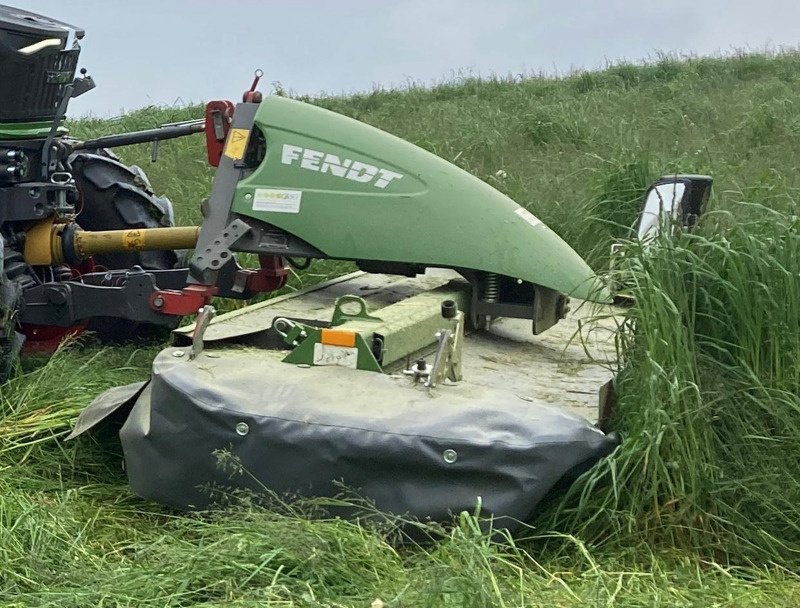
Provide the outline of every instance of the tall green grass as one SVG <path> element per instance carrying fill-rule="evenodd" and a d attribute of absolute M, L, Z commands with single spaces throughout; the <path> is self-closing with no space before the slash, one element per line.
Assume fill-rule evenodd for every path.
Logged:
<path fill-rule="evenodd" d="M 89 401 L 108 388 L 141 379 L 142 371 L 158 350 L 157 346 L 140 345 L 136 350 L 116 348 L 96 348 L 80 349 L 80 340 L 73 339 L 65 341 L 56 353 L 49 357 L 41 355 L 28 357 L 24 369 L 0 388 L 0 459 L 6 454 L 15 454 L 11 458 L 29 453 L 34 446 L 67 435 L 72 423 Z"/>
<path fill-rule="evenodd" d="M 696 233 L 661 238 L 648 247 L 632 242 L 622 258 L 635 300 L 621 331 L 622 363 L 617 386 L 620 397 L 612 424 L 624 437 L 622 447 L 577 484 L 559 507 L 552 524 L 581 533 L 593 542 L 627 543 L 640 538 L 658 546 L 683 548 L 712 559 L 740 562 L 800 564 L 800 222 L 797 217 L 755 203 L 745 203 L 705 217 Z"/>

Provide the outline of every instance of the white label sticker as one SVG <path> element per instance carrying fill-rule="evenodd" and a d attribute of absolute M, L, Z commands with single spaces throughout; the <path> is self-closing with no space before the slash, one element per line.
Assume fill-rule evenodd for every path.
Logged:
<path fill-rule="evenodd" d="M 314 365 L 325 366 L 339 366 L 357 369 L 357 363 L 358 349 L 354 347 L 346 347 L 327 345 L 317 342 L 314 346 L 314 356 L 313 361 Z"/>
<path fill-rule="evenodd" d="M 285 213 L 299 213 L 302 194 L 302 191 L 296 190 L 262 189 L 256 189 L 252 207 L 254 211 L 263 211 Z"/>
<path fill-rule="evenodd" d="M 543 223 L 537 218 L 531 212 L 524 208 L 521 207 L 514 212 L 532 226 L 535 227 Z"/>

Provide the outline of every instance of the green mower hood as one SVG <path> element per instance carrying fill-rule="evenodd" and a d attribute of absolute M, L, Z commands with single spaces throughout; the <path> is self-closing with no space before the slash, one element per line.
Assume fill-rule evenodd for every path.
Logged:
<path fill-rule="evenodd" d="M 272 224 L 296 236 L 332 258 L 407 263 L 496 273 L 536 284 L 582 299 L 606 301 L 610 298 L 591 269 L 573 249 L 530 212 L 484 182 L 439 157 L 401 139 L 363 123 L 311 105 L 272 95 L 262 101 L 255 117 L 255 126 L 266 138 L 266 154 L 252 174 L 238 183 L 232 211 Z"/>

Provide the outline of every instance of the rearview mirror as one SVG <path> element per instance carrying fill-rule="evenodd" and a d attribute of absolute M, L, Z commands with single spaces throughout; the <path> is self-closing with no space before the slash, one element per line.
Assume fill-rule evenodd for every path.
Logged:
<path fill-rule="evenodd" d="M 651 240 L 657 236 L 663 223 L 664 218 L 669 218 L 673 221 L 677 220 L 686 188 L 685 184 L 678 182 L 659 184 L 650 188 L 645 198 L 637 229 L 637 238 L 641 241 Z"/>
<path fill-rule="evenodd" d="M 713 180 L 710 176 L 698 175 L 679 175 L 661 177 L 649 187 L 644 196 L 642 209 L 636 224 L 636 240 L 643 244 L 642 249 L 646 250 L 649 242 L 659 235 L 666 219 L 673 228 L 679 226 L 685 229 L 691 229 L 703 211 L 709 197 Z M 613 292 L 617 303 L 630 303 L 631 297 L 626 292 L 628 278 L 620 261 L 625 255 L 624 242 L 612 243 L 609 264 L 609 290 Z"/>
<path fill-rule="evenodd" d="M 662 177 L 650 186 L 644 197 L 644 202 L 637 226 L 637 240 L 642 241 L 649 241 L 659 234 L 664 218 L 669 218 L 675 226 L 679 225 L 685 228 L 693 227 L 704 208 L 709 196 L 713 180 L 710 176 L 696 175 L 676 175 Z"/>

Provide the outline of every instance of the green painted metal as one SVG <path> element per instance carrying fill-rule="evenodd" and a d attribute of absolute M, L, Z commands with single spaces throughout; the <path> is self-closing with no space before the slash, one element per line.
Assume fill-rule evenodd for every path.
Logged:
<path fill-rule="evenodd" d="M 52 126 L 52 123 L 46 122 L 27 122 L 23 123 L 0 123 L 0 139 L 34 139 L 47 137 Z M 60 126 L 57 131 L 59 135 L 67 134 L 68 130 L 66 127 Z"/>
<path fill-rule="evenodd" d="M 364 321 L 370 323 L 381 322 L 382 319 L 369 314 L 368 308 L 364 299 L 360 297 L 352 295 L 345 295 L 337 299 L 332 317 L 331 324 L 332 327 L 337 327 L 349 321 Z M 348 312 L 351 306 L 358 306 L 358 312 Z"/>
<path fill-rule="evenodd" d="M 441 312 L 441 303 L 446 300 L 454 301 L 459 311 L 468 315 L 471 302 L 471 286 L 465 281 L 452 281 L 446 285 L 405 299 L 380 309 L 381 323 L 365 322 L 356 318 L 345 323 L 340 328 L 357 332 L 369 343 L 374 343 L 376 339 L 380 341 L 382 353 L 380 359 L 381 366 L 385 369 L 406 359 L 429 353 L 432 345 L 436 342 L 435 333 L 440 330 L 453 327 L 452 320 L 443 319 Z"/>
<path fill-rule="evenodd" d="M 541 221 L 491 186 L 431 153 L 376 128 L 308 104 L 270 95 L 261 103 L 254 122 L 266 137 L 268 152 L 256 171 L 238 183 L 232 210 L 268 222 L 300 237 L 332 258 L 389 261 L 492 272 L 532 282 L 579 298 L 608 301 L 610 296 L 582 258 Z"/>
<path fill-rule="evenodd" d="M 306 325 L 298 324 L 306 335 L 282 361 L 286 363 L 301 365 L 315 365 L 315 346 L 321 343 L 322 329 Z M 383 370 L 376 360 L 363 336 L 356 334 L 354 347 L 357 351 L 356 360 L 356 369 L 381 373 Z M 332 347 L 343 351 L 352 349 L 338 347 Z"/>
<path fill-rule="evenodd" d="M 341 296 L 337 299 L 330 326 L 356 334 L 357 369 L 382 372 L 392 365 L 422 354 L 429 354 L 431 346 L 436 342 L 436 332 L 446 329 L 455 330 L 458 324 L 452 319 L 444 319 L 441 313 L 442 301 L 449 300 L 454 301 L 462 317 L 468 311 L 471 300 L 471 287 L 465 280 L 454 280 L 441 287 L 415 295 L 380 309 L 381 318 L 369 314 L 366 303 L 362 298 L 352 295 Z M 282 361 L 293 364 L 315 365 L 315 345 L 322 342 L 322 328 L 291 320 L 292 326 L 284 335 L 283 341 L 294 348 Z M 346 312 L 347 304 L 359 306 L 359 311 Z M 376 358 L 376 340 L 381 352 L 380 359 Z"/>

